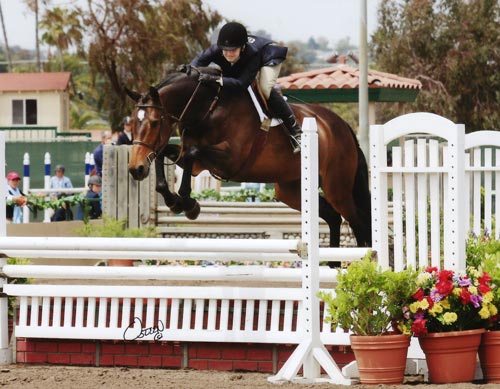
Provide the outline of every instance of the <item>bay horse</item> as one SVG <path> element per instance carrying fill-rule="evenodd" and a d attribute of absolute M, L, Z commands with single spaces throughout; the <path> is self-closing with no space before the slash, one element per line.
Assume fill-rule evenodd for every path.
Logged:
<path fill-rule="evenodd" d="M 142 180 L 148 176 L 151 164 L 155 161 L 157 180 L 156 189 L 164 198 L 166 205 L 175 213 L 184 212 L 189 219 L 196 219 L 201 211 L 197 201 L 191 198 L 191 177 L 206 169 L 215 177 L 240 182 L 274 183 L 276 198 L 290 207 L 300 211 L 301 205 L 301 154 L 293 154 L 288 134 L 283 125 L 271 128 L 266 138 L 259 137 L 261 120 L 247 90 L 221 87 L 218 83 L 199 83 L 199 75 L 203 73 L 220 74 L 218 69 L 185 67 L 183 71 L 172 72 L 160 83 L 143 94 L 128 90 L 127 93 L 136 103 L 132 116 L 133 145 L 128 170 L 135 180 Z M 349 125 L 335 113 L 321 105 L 303 104 L 290 104 L 299 122 L 305 117 L 316 117 L 319 141 L 319 180 L 322 193 L 319 199 L 319 216 L 328 224 L 330 231 L 330 247 L 339 247 L 341 215 L 348 221 L 355 235 L 358 246 L 371 247 L 371 200 L 368 185 L 368 172 L 366 160 L 353 131 Z M 184 169 L 178 194 L 169 191 L 164 172 L 164 160 L 166 156 Z M 173 145 L 168 143 L 175 130 L 179 131 L 181 145 Z"/>

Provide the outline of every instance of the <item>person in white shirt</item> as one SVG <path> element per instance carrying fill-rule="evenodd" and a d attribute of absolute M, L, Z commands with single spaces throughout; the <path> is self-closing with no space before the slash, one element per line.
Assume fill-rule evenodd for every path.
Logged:
<path fill-rule="evenodd" d="M 73 188 L 72 182 L 69 178 L 64 175 L 65 171 L 65 166 L 58 164 L 60 165 L 56 165 L 55 171 L 55 175 L 51 177 L 50 182 L 50 189 L 56 189 Z M 50 194 L 53 199 L 60 198 L 61 194 L 64 194 L 64 191 L 55 191 Z"/>

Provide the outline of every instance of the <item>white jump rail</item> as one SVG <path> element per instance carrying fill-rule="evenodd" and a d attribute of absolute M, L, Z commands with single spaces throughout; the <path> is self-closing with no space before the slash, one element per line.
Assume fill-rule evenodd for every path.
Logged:
<path fill-rule="evenodd" d="M 303 241 L 274 239 L 150 239 L 84 238 L 0 238 L 0 252 L 5 256 L 28 254 L 32 258 L 55 257 L 101 258 L 113 254 L 127 260 L 135 255 L 144 258 L 161 258 L 209 254 L 228 259 L 240 254 L 273 259 L 277 258 L 302 261 L 303 269 L 281 269 L 279 273 L 271 269 L 254 269 L 253 274 L 243 274 L 245 269 L 234 277 L 239 286 L 153 286 L 125 285 L 112 286 L 100 285 L 4 285 L 3 293 L 20 298 L 19 320 L 15 325 L 15 336 L 85 339 L 146 340 L 284 343 L 297 344 L 297 349 L 273 380 L 295 380 L 299 371 L 303 366 L 303 379 L 310 381 L 325 380 L 320 378 L 321 368 L 327 373 L 329 382 L 348 385 L 351 380 L 343 376 L 323 344 L 349 345 L 349 334 L 342 332 L 332 332 L 329 325 L 323 325 L 325 310 L 321 311 L 317 295 L 321 278 L 332 275 L 331 282 L 335 281 L 334 271 L 319 267 L 319 261 L 329 257 L 333 260 L 360 259 L 369 249 L 318 249 L 318 222 L 317 131 L 314 119 L 305 119 L 302 160 L 303 168 Z M 175 271 L 182 278 L 180 269 L 164 270 L 160 267 L 114 268 L 91 267 L 78 275 L 79 267 L 5 265 L 2 269 L 3 276 L 23 276 L 59 278 L 85 277 L 97 279 L 109 278 L 146 279 L 171 279 Z M 303 287 L 246 287 L 241 285 L 243 279 L 265 282 L 268 276 L 277 281 L 300 281 Z M 202 274 L 217 273 L 215 277 L 224 280 L 231 278 L 230 270 L 210 269 L 191 269 L 193 277 L 199 280 Z"/>

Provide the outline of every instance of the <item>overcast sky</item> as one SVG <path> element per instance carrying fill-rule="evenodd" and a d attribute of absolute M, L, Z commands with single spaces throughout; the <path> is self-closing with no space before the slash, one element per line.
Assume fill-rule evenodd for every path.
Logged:
<path fill-rule="evenodd" d="M 284 41 L 297 40 L 306 41 L 311 37 L 326 37 L 329 41 L 334 42 L 349 36 L 351 43 L 358 44 L 360 27 L 360 0 L 230 0 L 203 0 L 205 4 L 230 20 L 236 20 L 245 24 L 250 31 L 264 30 L 272 35 L 273 39 Z M 10 46 L 18 45 L 24 48 L 31 49 L 35 48 L 34 16 L 27 9 L 23 1 L 19 0 L 0 0 L 4 16 Z M 369 34 L 376 29 L 378 0 L 367 0 L 367 29 Z M 86 0 L 52 0 L 51 3 L 68 6 L 72 4 L 86 5 Z M 3 34 L 0 34 L 0 44 L 4 45 Z"/>

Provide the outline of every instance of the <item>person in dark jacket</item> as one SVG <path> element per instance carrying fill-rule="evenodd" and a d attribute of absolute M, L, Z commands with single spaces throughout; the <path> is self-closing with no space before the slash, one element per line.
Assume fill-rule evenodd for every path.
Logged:
<path fill-rule="evenodd" d="M 217 82 L 225 88 L 240 88 L 247 89 L 257 77 L 260 87 L 272 113 L 282 120 L 290 134 L 294 154 L 300 152 L 301 130 L 293 112 L 284 98 L 274 87 L 279 74 L 282 63 L 285 59 L 288 49 L 266 38 L 252 35 L 248 35 L 246 28 L 241 24 L 236 22 L 229 22 L 222 27 L 219 33 L 217 43 L 213 45 L 196 57 L 190 64 L 195 67 L 208 66 L 211 62 L 216 64 L 222 69 L 222 77 L 206 74 L 200 76 L 200 82 Z"/>
<path fill-rule="evenodd" d="M 95 219 L 99 218 L 102 214 L 101 200 L 101 191 L 102 181 L 101 176 L 95 175 L 90 177 L 89 176 L 88 185 L 89 189 L 85 196 L 85 201 L 78 205 L 77 218 L 79 220 L 84 220 L 87 212 L 88 219 Z"/>
<path fill-rule="evenodd" d="M 132 145 L 133 143 L 133 136 L 132 131 L 131 120 L 130 116 L 126 116 L 123 120 L 123 130 L 118 136 L 117 140 L 116 145 Z"/>

